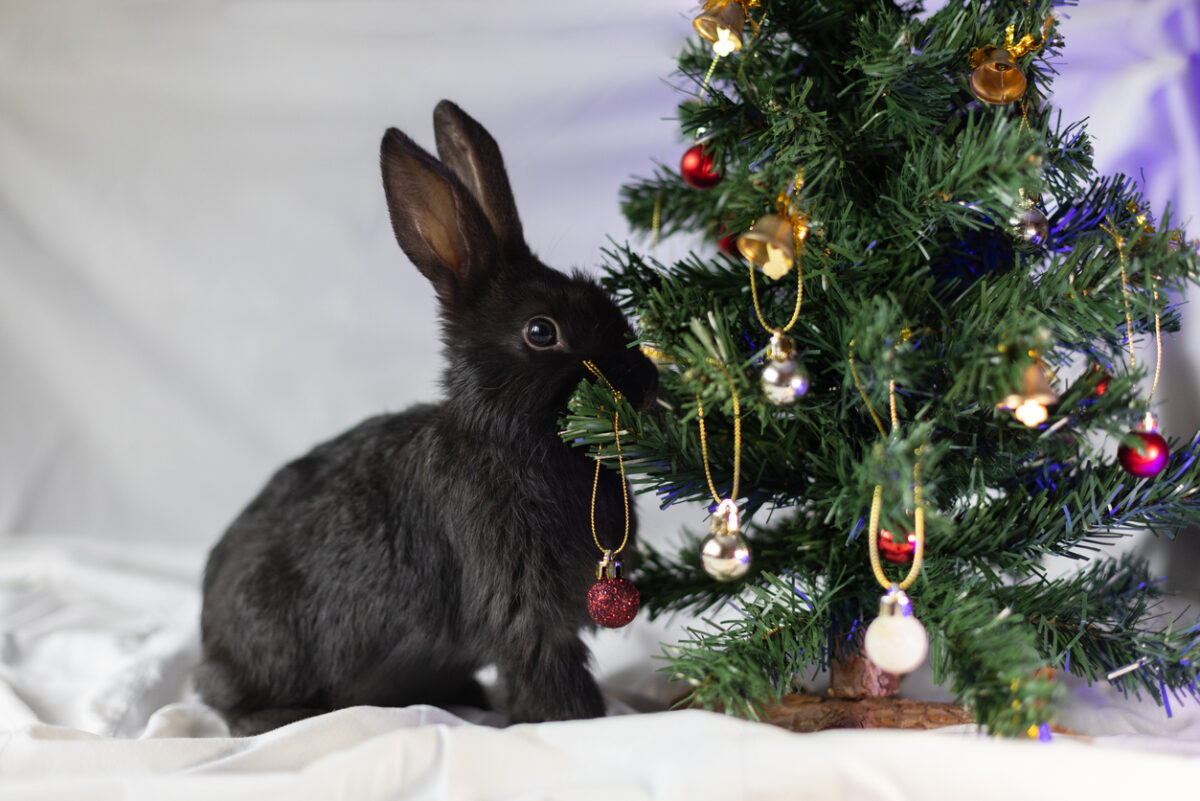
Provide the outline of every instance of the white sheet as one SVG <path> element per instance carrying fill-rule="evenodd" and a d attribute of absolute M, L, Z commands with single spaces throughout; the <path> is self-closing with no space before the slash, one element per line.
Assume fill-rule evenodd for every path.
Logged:
<path fill-rule="evenodd" d="M 802 789 L 804 798 L 979 798 L 1061 798 L 1069 775 L 1071 794 L 1175 791 L 1185 778 L 1200 776 L 1200 706 L 1173 701 L 1172 718 L 1151 702 L 1122 699 L 1105 686 L 1073 684 L 1057 719 L 1090 741 L 1055 735 L 1050 744 L 999 742 L 961 726 L 938 734 L 866 731 L 797 735 L 700 711 L 634 714 L 627 700 L 649 709 L 676 690 L 629 680 L 651 649 L 649 640 L 669 635 L 643 621 L 630 639 L 638 656 L 623 668 L 603 664 L 597 669 L 610 699 L 610 717 L 601 720 L 494 728 L 495 718 L 475 713 L 471 722 L 430 706 L 401 709 L 356 708 L 309 719 L 256 738 L 231 739 L 221 717 L 197 701 L 186 685 L 198 655 L 196 577 L 191 568 L 200 555 L 63 540 L 1 543 L 6 557 L 0 576 L 0 631 L 4 631 L 0 692 L 0 798 L 252 798 L 267 792 L 291 799 L 592 798 L 664 799 L 793 798 Z M 912 695 L 929 695 L 926 673 L 906 682 Z M 1000 769 L 1011 758 L 1020 770 Z M 621 635 L 602 631 L 599 642 Z"/>

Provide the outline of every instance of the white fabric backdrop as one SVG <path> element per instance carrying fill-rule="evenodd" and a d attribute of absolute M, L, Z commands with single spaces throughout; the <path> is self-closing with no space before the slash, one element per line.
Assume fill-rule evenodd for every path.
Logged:
<path fill-rule="evenodd" d="M 432 147 L 431 111 L 438 98 L 451 97 L 490 129 L 502 145 L 530 243 L 551 265 L 593 267 L 608 239 L 628 235 L 616 204 L 619 185 L 657 160 L 675 164 L 684 147 L 670 118 L 679 98 L 665 81 L 695 10 L 686 0 L 611 0 L 598 4 L 521 0 L 452 3 L 244 0 L 15 0 L 0 5 L 0 725 L 16 732 L 0 743 L 0 773 L 29 780 L 6 786 L 47 798 L 62 788 L 44 772 L 84 754 L 119 777 L 207 763 L 209 746 L 172 744 L 153 751 L 179 755 L 158 763 L 142 751 L 53 745 L 62 739 L 91 743 L 79 730 L 124 737 L 139 735 L 155 709 L 180 698 L 196 652 L 197 583 L 205 550 L 277 465 L 367 415 L 435 397 L 439 370 L 431 291 L 395 245 L 380 192 L 376 151 L 382 130 L 392 124 Z M 1142 173 L 1157 210 L 1169 199 L 1200 236 L 1200 13 L 1194 0 L 1085 0 L 1064 24 L 1069 54 L 1055 89 L 1066 118 L 1091 117 L 1100 171 Z M 670 627 L 638 621 L 632 631 L 597 637 L 598 670 L 613 696 L 669 695 L 649 658 Z M 1152 747 L 1200 739 L 1189 717 L 1139 709 L 1113 717 L 1110 696 L 1084 689 L 1074 712 L 1084 732 L 1164 734 Z M 1167 432 L 1200 429 L 1195 372 L 1200 344 L 1200 321 L 1170 343 L 1163 396 Z M 663 773 L 641 772 L 643 797 L 681 797 L 682 759 L 717 757 L 698 746 L 664 753 Z M 202 710 L 184 704 L 153 718 L 151 737 L 219 732 Z M 320 746 L 273 764 L 273 740 L 242 747 L 269 755 L 253 769 L 319 773 Z M 576 765 L 611 738 L 646 736 L 625 722 L 562 746 Z M 365 769 L 345 755 L 357 740 L 338 737 L 352 716 L 338 718 L 320 738 L 343 768 Z M 660 515 L 643 506 L 644 528 L 651 537 L 668 538 L 697 512 Z M 437 728 L 443 771 L 464 741 Z M 367 715 L 371 730 L 414 727 L 414 718 Z M 895 743 L 886 738 L 854 741 L 858 753 L 889 754 Z M 590 730 L 581 724 L 513 735 L 541 739 Z M 712 736 L 746 737 L 742 728 L 721 722 Z M 688 243 L 667 241 L 658 256 L 683 255 Z M 1052 760 L 1035 758 L 1044 771 L 1017 779 L 1053 778 Z M 887 785 L 870 797 L 901 797 Z M 38 720 L 71 729 L 28 728 Z M 992 764 L 982 752 L 967 767 Z"/>
<path fill-rule="evenodd" d="M 436 396 L 438 365 L 431 292 L 396 247 L 387 223 L 377 168 L 378 138 L 392 124 L 431 147 L 430 112 L 437 99 L 449 96 L 492 129 L 505 153 L 530 241 L 548 263 L 593 267 L 607 239 L 628 236 L 615 199 L 621 182 L 650 170 L 653 159 L 674 164 L 684 148 L 670 119 L 679 98 L 664 80 L 691 25 L 689 0 L 610 0 L 602 5 L 544 2 L 225 1 L 38 0 L 0 6 L 0 328 L 0 530 L 210 543 L 276 465 L 365 416 Z M 1150 196 L 1194 218 L 1200 208 L 1198 10 L 1188 0 L 1087 1 L 1064 22 L 1069 55 L 1055 89 L 1067 118 L 1092 117 L 1100 170 L 1144 173 Z M 1175 420 L 1174 392 L 1194 398 L 1190 353 L 1168 361 L 1167 417 Z M 685 243 L 667 242 L 660 255 L 685 252 Z M 1195 415 L 1178 413 L 1182 430 Z"/>

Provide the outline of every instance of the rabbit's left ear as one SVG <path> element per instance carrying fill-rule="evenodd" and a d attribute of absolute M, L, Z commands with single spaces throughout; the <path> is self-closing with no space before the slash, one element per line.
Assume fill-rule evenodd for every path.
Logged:
<path fill-rule="evenodd" d="M 381 163 L 385 193 L 393 227 L 398 243 L 416 267 L 431 281 L 446 311 L 458 309 L 464 303 L 464 293 L 483 283 L 495 265 L 497 244 L 492 228 L 470 192 L 452 172 L 400 131 L 393 128 L 385 133 L 381 146 Z"/>
<path fill-rule="evenodd" d="M 434 110 L 434 123 L 437 151 L 442 162 L 447 165 L 468 188 L 484 212 L 504 253 L 511 256 L 520 256 L 528 253 L 519 216 L 499 147 L 494 139 L 482 125 L 449 100 L 441 100 Z"/>

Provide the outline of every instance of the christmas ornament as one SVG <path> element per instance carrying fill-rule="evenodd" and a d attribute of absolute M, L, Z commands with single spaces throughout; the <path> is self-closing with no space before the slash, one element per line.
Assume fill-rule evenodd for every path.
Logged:
<path fill-rule="evenodd" d="M 1012 410 L 1016 418 L 1028 427 L 1036 427 L 1047 420 L 1049 412 L 1046 407 L 1057 402 L 1059 398 L 1050 385 L 1041 362 L 1037 360 L 1023 372 L 1022 389 L 1018 392 L 1009 393 L 996 407 Z"/>
<path fill-rule="evenodd" d="M 737 238 L 736 234 L 727 234 L 718 238 L 716 243 L 719 251 L 731 257 L 735 257 L 738 255 Z"/>
<path fill-rule="evenodd" d="M 1118 458 L 1125 471 L 1136 477 L 1147 478 L 1155 476 L 1165 468 L 1169 458 L 1169 448 L 1167 442 L 1157 431 L 1157 417 L 1153 414 L 1148 412 L 1138 428 L 1129 433 L 1139 438 L 1142 443 L 1137 447 L 1123 444 L 1118 447 Z"/>
<path fill-rule="evenodd" d="M 1094 381 L 1094 386 L 1089 396 L 1093 398 L 1099 398 L 1105 394 L 1113 377 L 1098 364 L 1093 364 L 1090 371 L 1091 373 L 1090 380 Z"/>
<path fill-rule="evenodd" d="M 895 673 L 907 673 L 916 669 L 925 659 L 928 649 L 928 638 L 924 627 L 913 615 L 911 602 L 906 594 L 894 583 L 880 601 L 879 615 L 868 626 L 864 640 L 864 649 L 869 659 L 884 671 Z"/>
<path fill-rule="evenodd" d="M 750 286 L 756 318 L 763 329 L 771 335 L 760 383 L 764 395 L 771 404 L 782 406 L 791 404 L 809 389 L 808 373 L 794 359 L 794 345 L 786 333 L 798 320 L 803 298 L 803 279 L 800 256 L 808 233 L 808 216 L 791 210 L 788 187 L 777 195 L 776 204 L 779 213 L 766 215 L 738 240 L 738 248 L 750 263 Z M 773 327 L 766 321 L 759 298 L 754 267 L 759 266 L 770 279 L 780 278 L 794 265 L 796 269 L 796 298 L 791 317 L 783 326 Z M 798 168 L 790 186 L 792 193 L 798 192 L 803 185 L 803 168 Z"/>
<path fill-rule="evenodd" d="M 1044 247 L 1049 231 L 1049 224 L 1045 215 L 1030 201 L 1027 206 L 1014 215 L 1009 221 L 1016 248 L 1027 253 L 1036 251 Z"/>
<path fill-rule="evenodd" d="M 739 484 L 741 443 L 740 404 L 734 383 L 730 380 L 730 388 L 734 413 L 734 455 L 730 497 L 721 500 L 713 480 L 708 456 L 707 435 L 703 404 L 700 395 L 696 396 L 701 449 L 706 478 L 716 506 L 712 516 L 710 532 L 701 543 L 701 564 L 708 575 L 716 580 L 725 582 L 739 579 L 748 572 L 751 558 L 748 544 L 740 532 L 740 516 L 735 500 Z"/>
<path fill-rule="evenodd" d="M 710 42 L 717 57 L 726 56 L 742 47 L 742 37 L 746 16 L 746 10 L 738 0 L 709 0 L 704 4 L 702 13 L 693 20 L 694 29 L 706 40 Z M 757 0 L 752 5 L 758 5 Z"/>
<path fill-rule="evenodd" d="M 793 404 L 796 399 L 807 392 L 809 385 L 808 375 L 804 368 L 792 359 L 794 348 L 790 340 L 780 330 L 772 333 L 767 355 L 767 362 L 761 373 L 760 382 L 764 394 L 771 403 L 781 406 Z"/>
<path fill-rule="evenodd" d="M 640 597 L 635 585 L 621 576 L 621 564 L 613 559 L 613 551 L 606 551 L 596 570 L 596 582 L 590 589 L 587 596 L 587 603 L 590 616 L 597 624 L 609 628 L 617 628 L 625 626 L 634 618 L 640 607 Z"/>
<path fill-rule="evenodd" d="M 916 537 L 915 533 L 898 534 L 894 535 L 886 529 L 881 529 L 879 533 L 879 540 L 878 547 L 883 558 L 890 562 L 897 564 L 906 564 L 911 561 L 915 549 Z"/>
<path fill-rule="evenodd" d="M 594 543 L 603 554 L 596 571 L 596 581 L 587 593 L 587 605 L 590 617 L 599 625 L 610 628 L 616 628 L 628 624 L 636 614 L 640 605 L 640 598 L 635 586 L 621 575 L 621 565 L 614 558 L 628 543 L 630 524 L 629 495 L 627 490 L 623 493 L 624 505 L 624 533 L 620 545 L 615 549 L 606 549 L 600 544 L 595 522 L 596 500 L 601 468 L 600 457 L 602 446 L 597 449 L 596 465 L 591 500 L 590 523 Z M 622 488 L 627 487 L 620 440 L 619 410 L 614 410 L 613 430 Z M 621 395 L 593 362 L 585 360 L 583 365 L 603 382 L 613 394 L 614 405 L 620 402 Z"/>
<path fill-rule="evenodd" d="M 1027 79 L 1015 63 L 1013 53 L 1002 47 L 988 46 L 972 53 L 972 70 L 969 80 L 969 85 L 972 92 L 981 101 L 991 104 L 1008 104 L 1020 98 L 1024 93 L 1027 86 Z"/>
<path fill-rule="evenodd" d="M 719 581 L 732 581 L 742 577 L 748 572 L 750 563 L 750 553 L 745 538 L 741 535 L 738 509 L 730 498 L 721 502 L 713 513 L 710 532 L 702 542 L 700 547 L 702 565 L 708 575 Z"/>
<path fill-rule="evenodd" d="M 981 101 L 998 105 L 1011 103 L 1020 98 L 1026 90 L 1027 80 L 1016 64 L 1015 60 L 1042 47 L 1054 17 L 1049 17 L 1043 28 L 1041 42 L 1035 44 L 1033 34 L 1027 34 L 1015 43 L 1015 25 L 1006 27 L 1004 46 L 991 45 L 975 49 L 969 54 L 972 70 L 969 80 L 970 91 Z"/>
<path fill-rule="evenodd" d="M 1145 401 L 1147 412 L 1138 427 L 1128 434 L 1141 440 L 1137 448 L 1121 443 L 1117 452 L 1119 462 L 1126 471 L 1135 477 L 1148 478 L 1159 474 L 1165 467 L 1169 459 L 1169 448 L 1167 442 L 1157 431 L 1157 418 L 1149 409 L 1161 375 L 1162 355 L 1161 316 L 1155 310 L 1155 331 L 1156 361 L 1152 385 Z M 1126 335 L 1130 368 L 1135 368 L 1132 315 L 1130 305 L 1125 240 L 1118 232 L 1110 217 L 1106 218 L 1108 225 L 1101 228 L 1113 236 L 1120 257 L 1121 283 L 1127 328 Z M 1152 284 L 1151 289 L 1156 310 L 1158 297 L 1157 287 Z M 1139 226 L 1145 226 L 1144 218 L 1135 218 Z"/>
<path fill-rule="evenodd" d="M 757 220 L 750 229 L 737 240 L 738 249 L 753 266 L 758 266 L 771 280 L 777 280 L 790 270 L 794 262 L 799 262 L 808 233 L 808 216 L 792 209 L 791 202 L 804 184 L 803 167 L 798 167 L 794 179 L 776 196 L 776 213 L 765 215 Z"/>
<path fill-rule="evenodd" d="M 881 543 L 880 528 L 883 486 L 877 485 L 874 491 L 868 526 L 868 540 L 870 564 L 876 581 L 888 592 L 881 599 L 879 615 L 868 627 L 864 640 L 864 649 L 868 658 L 882 670 L 895 673 L 909 673 L 921 664 L 928 650 L 928 639 L 924 628 L 913 615 L 911 603 L 904 591 L 913 584 L 923 565 L 925 540 L 924 511 L 920 478 L 920 462 L 913 469 L 914 530 L 912 534 L 912 564 L 905 578 L 899 583 L 891 582 L 884 573 L 880 558 Z M 852 377 L 873 421 L 885 437 L 888 433 L 870 401 L 854 363 L 853 352 L 855 340 L 851 340 L 848 360 Z M 889 382 L 889 405 L 893 436 L 900 430 L 896 403 L 895 380 Z"/>
<path fill-rule="evenodd" d="M 776 280 L 786 274 L 792 268 L 795 241 L 792 223 L 784 216 L 777 214 L 767 214 L 757 220 L 748 231 L 737 238 L 737 248 L 744 257 L 754 265 L 759 267 L 771 279 Z"/>
<path fill-rule="evenodd" d="M 713 156 L 703 143 L 697 143 L 687 150 L 681 159 L 680 174 L 685 183 L 698 190 L 707 190 L 713 188 L 723 180 L 723 176 L 713 169 Z"/>

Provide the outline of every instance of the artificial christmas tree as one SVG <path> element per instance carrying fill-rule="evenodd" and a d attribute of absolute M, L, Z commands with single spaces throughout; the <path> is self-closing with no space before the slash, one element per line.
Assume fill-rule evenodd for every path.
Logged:
<path fill-rule="evenodd" d="M 993 733 L 1045 735 L 1059 670 L 1162 696 L 1196 688 L 1200 625 L 1159 615 L 1160 590 L 1134 557 L 1097 558 L 1072 577 L 1051 578 L 1043 557 L 1091 558 L 1096 546 L 1141 529 L 1170 537 L 1180 524 L 1199 522 L 1197 437 L 1173 438 L 1167 453 L 1146 450 L 1149 370 L 1132 346 L 1180 326 L 1174 299 L 1200 270 L 1194 245 L 1164 217 L 1156 224 L 1129 178 L 1095 176 L 1084 125 L 1060 120 L 1048 102 L 1053 60 L 1063 47 L 1047 0 L 953 3 L 929 16 L 916 4 L 867 0 L 708 0 L 700 15 L 745 23 L 688 44 L 678 62 L 688 93 L 678 108 L 682 136 L 705 145 L 723 180 L 700 192 L 667 167 L 625 187 L 624 208 L 633 226 L 656 238 L 684 232 L 732 232 L 749 261 L 730 257 L 709 240 L 685 259 L 665 265 L 628 245 L 613 251 L 606 285 L 640 321 L 641 344 L 661 364 L 661 411 L 638 415 L 596 382 L 580 387 L 563 434 L 612 464 L 614 407 L 620 415 L 624 468 L 636 486 L 662 502 L 711 501 L 713 536 L 728 531 L 732 512 L 751 557 L 743 577 L 705 572 L 696 534 L 677 553 L 648 549 L 635 578 L 648 611 L 732 609 L 667 652 L 667 671 L 691 687 L 691 702 L 754 717 L 791 691 L 795 678 L 831 666 L 844 695 L 890 693 L 897 683 L 882 667 L 908 667 L 926 644 L 934 674 Z M 862 667 L 863 631 L 875 620 L 894 642 Z M 774 368 L 785 360 L 804 373 L 803 395 Z M 912 543 L 911 558 L 890 558 L 899 542 Z"/>

